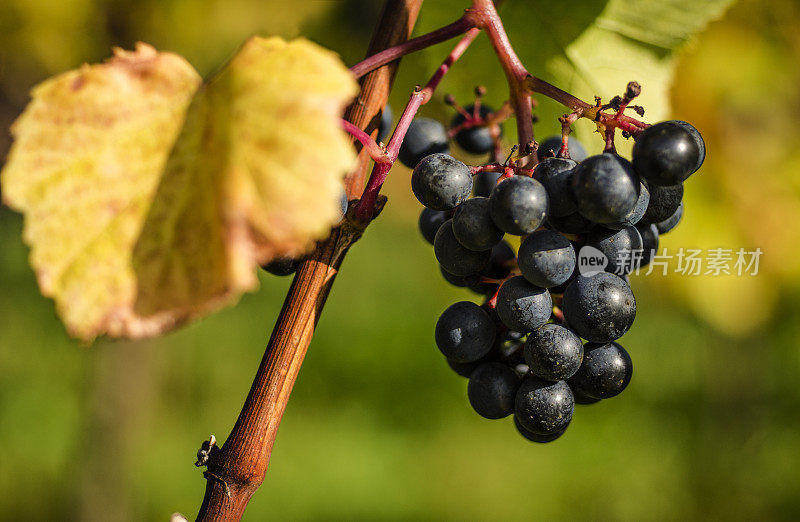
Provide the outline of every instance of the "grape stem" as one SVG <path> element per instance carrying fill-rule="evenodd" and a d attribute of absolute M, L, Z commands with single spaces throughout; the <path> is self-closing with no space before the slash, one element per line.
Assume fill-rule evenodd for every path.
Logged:
<path fill-rule="evenodd" d="M 506 166 L 501 164 L 498 162 L 479 166 L 470 166 L 470 171 L 473 176 L 483 172 L 500 173 L 505 173 Z"/>
<path fill-rule="evenodd" d="M 369 155 L 371 159 L 377 163 L 390 163 L 391 161 L 384 147 L 380 145 L 368 134 L 359 127 L 344 119 L 342 119 L 341 124 L 345 131 L 346 131 L 360 142 Z"/>
<path fill-rule="evenodd" d="M 476 28 L 486 32 L 508 81 L 510 93 L 510 102 L 516 115 L 518 142 L 523 153 L 516 163 L 518 167 L 535 166 L 537 160 L 531 144 L 534 140 L 531 109 L 531 95 L 535 93 L 544 95 L 565 106 L 580 117 L 591 119 L 605 128 L 614 127 L 627 132 L 635 137 L 647 124 L 620 113 L 610 114 L 600 111 L 598 107 L 584 101 L 528 72 L 517 56 L 508 38 L 494 3 L 490 0 L 472 0 L 472 5 L 461 18 L 447 26 L 370 57 L 350 69 L 357 76 L 407 54 L 427 47 L 453 37 L 466 31 L 470 28 Z"/>
<path fill-rule="evenodd" d="M 367 222 L 371 219 L 376 200 L 392 166 L 396 160 L 402 143 L 411 122 L 421 106 L 429 101 L 444 76 L 450 68 L 463 54 L 480 32 L 477 28 L 473 28 L 468 30 L 462 38 L 439 67 L 424 87 L 415 89 L 400 118 L 387 147 L 388 162 L 375 163 L 366 187 L 355 211 L 355 219 L 362 222 Z"/>

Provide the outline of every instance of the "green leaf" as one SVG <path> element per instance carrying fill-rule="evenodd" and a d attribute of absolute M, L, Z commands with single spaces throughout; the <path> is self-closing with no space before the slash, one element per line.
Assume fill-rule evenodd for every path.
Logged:
<path fill-rule="evenodd" d="M 5 203 L 25 214 L 24 236 L 31 249 L 31 262 L 44 295 L 52 297 L 70 334 L 88 340 L 100 335 L 142 337 L 155 335 L 228 302 L 256 286 L 255 268 L 275 256 L 299 254 L 325 235 L 336 218 L 341 179 L 354 160 L 353 148 L 337 122 L 343 106 L 356 92 L 356 83 L 335 55 L 307 41 L 252 38 L 211 81 L 203 85 L 195 70 L 181 57 L 140 44 L 135 52 L 115 51 L 115 57 L 101 65 L 86 66 L 50 79 L 32 90 L 33 99 L 12 129 L 15 141 L 0 177 Z"/>

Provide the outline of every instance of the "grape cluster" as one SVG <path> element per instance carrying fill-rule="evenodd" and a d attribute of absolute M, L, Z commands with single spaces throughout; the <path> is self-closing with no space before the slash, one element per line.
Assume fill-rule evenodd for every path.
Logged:
<path fill-rule="evenodd" d="M 669 232 L 682 217 L 683 182 L 700 167 L 706 154 L 703 139 L 695 128 L 683 121 L 665 121 L 646 128 L 638 134 L 631 161 L 611 152 L 588 156 L 576 139 L 569 142 L 569 152 L 560 157 L 562 137 L 543 141 L 537 167 L 527 171 L 480 172 L 473 180 L 471 168 L 449 155 L 448 134 L 441 123 L 421 118 L 412 123 L 401 160 L 413 167 L 411 182 L 414 195 L 425 207 L 419 216 L 419 228 L 425 240 L 431 243 L 445 281 L 484 296 L 482 306 L 467 300 L 454 303 L 441 314 L 435 326 L 435 343 L 455 373 L 468 378 L 467 395 L 472 408 L 483 417 L 496 420 L 513 414 L 515 427 L 528 440 L 547 443 L 561 436 L 570 424 L 575 404 L 589 404 L 618 395 L 630 384 L 633 369 L 631 358 L 617 340 L 630 329 L 636 314 L 636 301 L 626 274 L 652 260 L 660 235 Z M 577 253 L 586 245 L 601 251 L 609 261 L 604 271 L 581 275 Z M 456 140 L 464 149 L 482 140 L 455 135 Z M 506 234 L 522 237 L 517 254 L 505 238 Z"/>

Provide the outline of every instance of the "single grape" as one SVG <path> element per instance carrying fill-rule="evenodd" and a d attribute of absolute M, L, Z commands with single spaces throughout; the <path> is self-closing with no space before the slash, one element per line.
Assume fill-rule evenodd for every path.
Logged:
<path fill-rule="evenodd" d="M 579 337 L 566 327 L 553 323 L 548 323 L 530 333 L 526 341 L 524 349 L 524 357 L 533 375 L 543 380 L 554 381 L 564 380 L 570 377 L 577 371 L 581 364 L 583 356 L 583 346 Z"/>
<path fill-rule="evenodd" d="M 515 414 L 514 419 L 514 423 L 517 430 L 523 437 L 533 442 L 544 443 L 552 442 L 562 436 L 566 430 L 559 431 L 552 434 L 542 435 L 532 432 L 523 426 L 519 421 Z"/>
<path fill-rule="evenodd" d="M 656 224 L 656 226 L 660 234 L 665 234 L 667 233 L 677 226 L 683 216 L 684 208 L 683 204 L 681 203 L 672 216 L 663 221 Z"/>
<path fill-rule="evenodd" d="M 600 401 L 601 399 L 594 398 L 584 394 L 581 390 L 575 388 L 571 382 L 571 380 L 567 381 L 573 394 L 574 400 L 576 405 L 588 405 L 596 403 Z"/>
<path fill-rule="evenodd" d="M 495 325 L 486 311 L 474 303 L 467 301 L 460 301 L 447 308 L 438 319 L 435 330 L 435 337 L 436 343 L 441 352 L 449 359 L 458 362 L 469 362 L 477 360 L 489 353 L 495 340 L 496 330 Z"/>
<path fill-rule="evenodd" d="M 589 233 L 586 239 L 586 244 L 599 250 L 605 255 L 608 260 L 606 271 L 621 275 L 629 273 L 635 269 L 640 257 L 643 246 L 642 238 L 635 226 L 629 226 L 621 230 L 612 230 L 598 225 Z"/>
<path fill-rule="evenodd" d="M 552 311 L 552 302 L 549 292 L 545 289 L 533 285 L 520 275 L 506 281 L 501 285 L 498 293 L 496 310 L 502 322 L 511 330 L 523 332 L 529 332 L 544 324 L 550 318 Z"/>
<path fill-rule="evenodd" d="M 564 234 L 583 234 L 589 232 L 596 224 L 584 217 L 580 213 L 576 212 L 566 216 L 560 217 L 552 216 L 548 216 L 547 223 L 550 228 Z"/>
<path fill-rule="evenodd" d="M 282 257 L 273 260 L 267 264 L 263 265 L 261 268 L 271 274 L 278 276 L 286 276 L 295 273 L 300 263 L 300 259 Z"/>
<path fill-rule="evenodd" d="M 479 359 L 478 360 L 465 363 L 454 361 L 450 359 L 446 359 L 447 363 L 454 372 L 462 377 L 469 378 L 474 370 L 479 366 L 486 363 L 496 361 L 498 360 L 498 353 L 494 350 L 491 351 Z"/>
<path fill-rule="evenodd" d="M 688 132 L 692 137 L 699 150 L 699 155 L 698 160 L 691 173 L 693 173 L 697 171 L 703 163 L 706 155 L 706 149 L 704 141 L 699 131 L 689 123 L 681 120 L 669 120 L 670 123 L 673 123 L 679 126 Z"/>
<path fill-rule="evenodd" d="M 341 222 L 344 218 L 347 212 L 349 204 L 349 199 L 348 201 L 347 193 L 342 189 L 339 199 L 339 216 L 336 222 Z"/>
<path fill-rule="evenodd" d="M 539 230 L 526 237 L 521 244 L 519 251 L 518 262 L 521 273 L 530 283 L 543 288 L 549 288 L 560 285 L 568 279 L 574 271 L 576 263 L 576 255 L 571 243 L 562 235 L 556 232 L 548 230 Z"/>
<path fill-rule="evenodd" d="M 477 274 L 488 265 L 491 254 L 491 250 L 479 251 L 474 251 L 467 249 L 460 244 L 454 235 L 452 223 L 452 218 L 441 225 L 434 239 L 434 252 L 437 260 L 446 271 L 457 276 L 466 276 Z"/>
<path fill-rule="evenodd" d="M 481 296 L 494 295 L 499 288 L 499 284 L 495 283 L 485 283 L 481 282 L 481 274 L 474 274 L 467 276 L 458 276 L 450 273 L 440 266 L 440 271 L 443 278 L 447 283 L 459 288 L 465 288 Z"/>
<path fill-rule="evenodd" d="M 651 187 L 649 204 L 645 213 L 640 221 L 643 224 L 648 224 L 657 223 L 665 220 L 672 216 L 681 204 L 684 192 L 684 188 L 682 183 L 669 186 L 661 186 L 655 185 Z"/>
<path fill-rule="evenodd" d="M 564 282 L 547 290 L 552 294 L 563 294 L 567 287 L 574 279 L 580 275 L 580 271 L 577 261 L 571 274 L 568 279 Z M 577 254 L 582 246 L 575 242 L 571 242 L 573 249 Z"/>
<path fill-rule="evenodd" d="M 615 222 L 606 224 L 605 227 L 617 230 L 621 230 L 627 227 L 637 224 L 642 218 L 647 211 L 650 200 L 650 192 L 646 183 L 641 181 L 639 197 L 635 207 L 624 217 L 620 220 Z"/>
<path fill-rule="evenodd" d="M 456 133 L 455 138 L 456 143 L 464 150 L 472 154 L 485 154 L 491 152 L 494 146 L 494 142 L 489 127 L 485 126 L 476 126 L 468 129 L 464 129 Z M 464 123 L 467 119 L 459 112 L 453 119 L 451 123 L 451 128 L 454 128 Z M 480 104 L 479 113 L 481 118 L 485 118 L 494 111 L 486 104 Z M 464 108 L 467 113 L 473 114 L 474 106 L 470 104 Z M 500 125 L 500 133 L 502 136 L 502 125 Z"/>
<path fill-rule="evenodd" d="M 440 226 L 448 219 L 446 211 L 440 211 L 427 208 L 423 208 L 420 214 L 418 222 L 419 230 L 426 241 L 432 245 L 434 242 L 435 236 Z"/>
<path fill-rule="evenodd" d="M 466 276 L 459 276 L 452 274 L 440 266 L 440 271 L 443 278 L 449 283 L 454 286 L 459 287 L 468 287 L 478 282 L 478 277 L 474 275 Z"/>
<path fill-rule="evenodd" d="M 519 235 L 533 233 L 543 222 L 548 212 L 548 198 L 544 187 L 537 181 L 530 177 L 514 175 L 506 179 L 496 186 L 489 199 L 491 216 L 497 226 L 508 234 Z"/>
<path fill-rule="evenodd" d="M 641 224 L 636 226 L 638 232 L 639 232 L 642 239 L 642 257 L 640 263 L 640 267 L 644 267 L 651 262 L 658 248 L 659 242 L 659 232 L 656 225 L 643 225 Z"/>
<path fill-rule="evenodd" d="M 578 165 L 571 176 L 571 186 L 579 212 L 588 219 L 597 223 L 612 223 L 624 219 L 628 213 L 634 209 L 639 199 L 640 183 L 639 178 L 629 162 L 616 154 L 608 153 L 603 153 L 588 158 Z"/>
<path fill-rule="evenodd" d="M 515 415 L 522 427 L 530 431 L 542 435 L 553 434 L 565 431 L 571 420 L 574 408 L 574 399 L 570 389 L 565 381 L 551 382 L 545 381 L 531 375 L 523 381 L 517 393 L 515 403 Z"/>
<path fill-rule="evenodd" d="M 548 195 L 550 207 L 548 216 L 566 216 L 578 211 L 570 185 L 570 181 L 573 170 L 577 167 L 577 163 L 572 159 L 548 157 L 542 160 L 534 169 L 533 178 L 542 183 Z"/>
<path fill-rule="evenodd" d="M 546 158 L 551 156 L 551 151 L 553 156 L 557 156 L 562 144 L 562 138 L 559 134 L 548 138 L 541 142 L 538 149 L 537 154 L 539 161 L 542 161 Z M 569 157 L 577 162 L 581 162 L 586 159 L 588 155 L 583 145 L 576 139 L 570 136 L 568 140 Z"/>
<path fill-rule="evenodd" d="M 633 293 L 624 279 L 607 272 L 601 272 L 590 276 L 578 276 L 567 288 L 563 296 L 562 309 L 567 323 L 581 338 L 595 342 L 608 342 L 618 339 L 629 329 L 634 320 L 636 312 L 636 303 Z"/>
<path fill-rule="evenodd" d="M 393 122 L 393 112 L 391 106 L 387 103 L 384 107 L 381 113 L 381 117 L 379 122 L 377 138 L 378 142 L 383 142 L 388 135 L 391 130 Z"/>
<path fill-rule="evenodd" d="M 480 273 L 489 278 L 501 280 L 506 278 L 510 273 L 516 258 L 514 250 L 507 241 L 503 240 L 492 248 L 489 263 L 485 269 Z"/>
<path fill-rule="evenodd" d="M 479 415 L 489 419 L 498 419 L 513 414 L 516 394 L 521 383 L 521 379 L 515 370 L 499 362 L 489 362 L 477 367 L 470 376 L 467 391 L 470 404 Z"/>
<path fill-rule="evenodd" d="M 413 169 L 426 156 L 437 153 L 449 153 L 449 138 L 444 125 L 433 119 L 420 117 L 413 120 L 409 126 L 399 151 L 398 158 L 406 167 Z"/>
<path fill-rule="evenodd" d="M 490 203 L 488 198 L 482 197 L 474 197 L 464 202 L 456 209 L 453 219 L 453 231 L 457 240 L 466 248 L 476 251 L 491 249 L 503 239 L 504 232 L 495 225 L 490 214 Z"/>
<path fill-rule="evenodd" d="M 512 330 L 508 330 L 506 333 L 506 339 L 510 341 L 521 341 L 525 336 L 525 334 L 521 332 L 516 332 Z"/>
<path fill-rule="evenodd" d="M 521 363 L 513 365 L 513 368 L 518 375 L 522 379 L 526 377 L 529 374 L 530 370 L 527 364 Z"/>
<path fill-rule="evenodd" d="M 625 349 L 617 343 L 587 343 L 584 347 L 584 355 L 583 362 L 578 370 L 569 381 L 571 387 L 581 392 L 582 395 L 597 399 L 606 399 L 616 396 L 624 390 L 631 380 L 633 368 L 631 358 Z"/>
<path fill-rule="evenodd" d="M 492 191 L 495 187 L 499 178 L 502 174 L 498 172 L 490 172 L 484 171 L 478 173 L 473 179 L 473 192 L 474 196 L 489 197 Z"/>
<path fill-rule="evenodd" d="M 437 153 L 427 156 L 414 168 L 411 178 L 412 191 L 420 202 L 426 207 L 436 210 L 449 210 L 456 207 L 469 198 L 472 188 L 472 178 L 470 169 L 465 164 L 446 154 Z"/>
<path fill-rule="evenodd" d="M 651 126 L 642 131 L 637 137 L 633 149 L 633 165 L 637 173 L 653 185 L 675 185 L 681 183 L 691 175 L 702 161 L 700 149 L 693 135 L 681 125 L 668 121 L 664 121 Z"/>

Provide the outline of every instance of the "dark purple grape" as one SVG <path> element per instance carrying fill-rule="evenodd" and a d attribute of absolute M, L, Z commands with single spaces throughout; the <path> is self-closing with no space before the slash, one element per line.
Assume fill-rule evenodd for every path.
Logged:
<path fill-rule="evenodd" d="M 491 217 L 489 199 L 484 197 L 474 197 L 464 202 L 457 208 L 453 217 L 453 231 L 457 240 L 466 248 L 476 251 L 481 251 L 491 249 L 503 239 L 504 232 L 497 227 Z"/>
<path fill-rule="evenodd" d="M 552 302 L 549 292 L 545 289 L 533 285 L 520 275 L 506 281 L 502 284 L 498 293 L 496 310 L 502 322 L 511 330 L 523 332 L 529 332 L 544 324 L 550 317 L 552 313 Z"/>
<path fill-rule="evenodd" d="M 261 268 L 271 274 L 278 276 L 286 276 L 295 273 L 300 263 L 300 259 L 282 257 L 273 260 L 269 263 L 262 266 Z"/>
<path fill-rule="evenodd" d="M 552 296 L 554 294 L 563 294 L 568 286 L 574 279 L 580 275 L 580 269 L 577 260 L 572 273 L 568 279 L 563 283 L 554 287 L 548 289 Z M 571 242 L 574 250 L 578 253 L 581 247 L 576 244 L 578 243 Z"/>
<path fill-rule="evenodd" d="M 669 120 L 670 123 L 673 123 L 679 126 L 688 132 L 694 140 L 699 150 L 699 158 L 691 173 L 693 173 L 697 171 L 703 163 L 706 155 L 706 149 L 704 141 L 699 131 L 693 125 L 681 120 Z"/>
<path fill-rule="evenodd" d="M 455 208 L 470 197 L 472 186 L 472 177 L 470 168 L 463 163 L 446 154 L 433 154 L 425 157 L 414 169 L 411 178 L 411 184 L 412 190 L 416 197 L 425 207 L 437 210 L 449 210 Z"/>
<path fill-rule="evenodd" d="M 511 246 L 507 241 L 503 240 L 492 248 L 489 263 L 485 269 L 480 273 L 489 278 L 501 280 L 506 278 L 509 274 L 513 266 L 513 262 L 516 258 L 515 252 Z"/>
<path fill-rule="evenodd" d="M 450 359 L 446 359 L 447 363 L 454 372 L 460 376 L 467 378 L 469 378 L 472 372 L 479 366 L 485 363 L 497 361 L 499 357 L 497 351 L 491 349 L 491 351 L 479 359 L 478 360 L 465 363 L 454 361 Z"/>
<path fill-rule="evenodd" d="M 601 399 L 594 398 L 584 394 L 581 390 L 577 389 L 568 381 L 568 384 L 573 394 L 574 400 L 576 405 L 590 405 L 595 403 L 600 402 Z"/>
<path fill-rule="evenodd" d="M 472 154 L 485 154 L 491 152 L 494 146 L 494 142 L 489 127 L 485 126 L 478 126 L 467 129 L 463 129 L 455 134 L 455 142 L 464 150 Z M 459 112 L 452 120 L 451 127 L 454 128 L 464 123 L 467 119 Z M 481 104 L 479 112 L 481 118 L 485 118 L 494 111 L 487 105 Z M 465 109 L 467 113 L 473 114 L 474 106 L 469 104 Z M 501 136 L 502 134 L 502 125 L 500 125 Z"/>
<path fill-rule="evenodd" d="M 574 408 L 574 398 L 568 385 L 564 381 L 552 382 L 547 381 L 531 376 L 523 381 L 517 393 L 515 404 L 515 415 L 521 425 L 529 431 L 542 435 L 553 434 L 564 431 L 570 423 Z"/>
<path fill-rule="evenodd" d="M 347 212 L 349 204 L 347 193 L 342 189 L 339 199 L 339 216 L 337 220 L 337 223 L 343 220 Z"/>
<path fill-rule="evenodd" d="M 616 154 L 604 153 L 587 158 L 574 170 L 571 179 L 572 190 L 579 212 L 588 219 L 597 223 L 612 223 L 624 219 L 628 213 L 634 209 L 639 198 L 640 184 L 639 178 L 629 162 Z"/>
<path fill-rule="evenodd" d="M 552 229 L 565 234 L 581 234 L 586 233 L 593 229 L 596 224 L 584 217 L 580 213 L 576 212 L 575 213 L 562 217 L 548 216 L 547 223 Z"/>
<path fill-rule="evenodd" d="M 681 203 L 675 212 L 670 217 L 663 221 L 656 224 L 656 226 L 660 234 L 665 234 L 667 233 L 677 226 L 683 216 L 684 208 L 683 204 Z"/>
<path fill-rule="evenodd" d="M 427 118 L 416 118 L 411 123 L 408 128 L 399 152 L 398 159 L 408 168 L 415 168 L 422 159 L 429 155 L 437 153 L 449 153 L 449 139 L 445 127 L 438 121 Z"/>
<path fill-rule="evenodd" d="M 478 282 L 478 277 L 474 275 L 468 276 L 459 276 L 452 274 L 440 266 L 440 271 L 443 278 L 449 283 L 454 286 L 462 288 L 467 287 Z"/>
<path fill-rule="evenodd" d="M 496 186 L 490 197 L 490 207 L 491 215 L 496 225 L 509 234 L 518 235 L 533 233 L 543 223 L 548 211 L 548 198 L 544 187 L 537 181 L 529 177 L 515 175 L 506 179 Z"/>
<path fill-rule="evenodd" d="M 695 137 L 681 125 L 670 121 L 664 121 L 651 126 L 642 131 L 637 137 L 633 149 L 633 164 L 637 173 L 653 185 L 675 185 L 681 183 L 691 175 L 702 162 L 701 152 Z"/>
<path fill-rule="evenodd" d="M 635 269 L 639 259 L 643 245 L 642 239 L 636 227 L 629 226 L 621 230 L 613 230 L 598 226 L 589 233 L 586 239 L 586 245 L 600 250 L 608 260 L 606 271 L 621 275 L 629 273 Z"/>
<path fill-rule="evenodd" d="M 424 238 L 428 243 L 433 244 L 434 242 L 435 236 L 440 226 L 448 219 L 446 211 L 440 211 L 427 208 L 423 208 L 418 221 L 418 226 L 421 233 Z"/>
<path fill-rule="evenodd" d="M 523 437 L 533 442 L 544 443 L 552 442 L 562 436 L 566 430 L 559 431 L 553 434 L 541 435 L 530 431 L 521 424 L 515 414 L 514 419 L 514 423 L 517 430 Z"/>
<path fill-rule="evenodd" d="M 381 117 L 379 122 L 377 138 L 378 142 L 383 142 L 388 135 L 392 128 L 393 120 L 393 112 L 391 106 L 387 103 L 382 110 Z"/>
<path fill-rule="evenodd" d="M 489 353 L 495 340 L 496 330 L 494 323 L 487 312 L 474 303 L 467 301 L 460 301 L 447 308 L 438 319 L 435 330 L 435 338 L 437 346 L 446 358 L 458 362 L 469 362 L 477 360 Z"/>
<path fill-rule="evenodd" d="M 621 230 L 627 227 L 637 224 L 642 218 L 648 208 L 650 197 L 650 193 L 646 182 L 641 182 L 640 187 L 640 193 L 636 205 L 633 210 L 628 213 L 623 219 L 615 222 L 606 224 L 605 226 L 610 229 Z"/>
<path fill-rule="evenodd" d="M 683 184 L 668 186 L 661 186 L 655 185 L 651 187 L 649 204 L 645 213 L 640 220 L 640 224 L 651 224 L 660 222 L 665 220 L 672 216 L 681 204 L 684 192 Z"/>
<path fill-rule="evenodd" d="M 548 138 L 541 142 L 538 149 L 537 154 L 539 161 L 542 161 L 548 157 L 557 155 L 562 145 L 562 138 L 559 134 Z M 569 157 L 577 162 L 581 162 L 586 159 L 588 155 L 583 145 L 576 139 L 570 136 L 568 140 Z"/>
<path fill-rule="evenodd" d="M 635 319 L 636 305 L 634 296 L 629 286 L 622 278 L 607 272 L 600 272 L 590 276 L 579 275 L 567 288 L 563 297 L 562 309 L 567 323 L 581 338 L 595 342 L 608 342 L 618 339 L 629 329 Z"/>
<path fill-rule="evenodd" d="M 498 172 L 490 172 L 484 171 L 478 173 L 473 179 L 473 192 L 474 196 L 489 197 L 492 191 L 495 187 L 499 178 L 502 174 Z"/>
<path fill-rule="evenodd" d="M 581 364 L 583 356 L 583 346 L 579 337 L 566 327 L 553 323 L 547 323 L 529 334 L 525 344 L 524 353 L 525 360 L 534 376 L 544 380 L 553 381 L 565 380 L 570 377 L 577 371 Z"/>
<path fill-rule="evenodd" d="M 642 239 L 642 257 L 639 264 L 640 267 L 644 267 L 651 262 L 658 248 L 659 242 L 659 233 L 656 225 L 637 225 L 636 227 L 640 234 Z"/>
<path fill-rule="evenodd" d="M 466 276 L 477 274 L 487 266 L 491 255 L 491 250 L 478 252 L 467 249 L 460 244 L 453 233 L 452 220 L 448 220 L 440 226 L 434 240 L 434 252 L 437 260 L 446 271 L 457 276 Z"/>
<path fill-rule="evenodd" d="M 597 399 L 606 399 L 616 396 L 624 390 L 631 380 L 633 368 L 631 358 L 625 349 L 617 343 L 613 342 L 607 344 L 597 343 L 587 343 L 584 347 L 584 355 L 583 362 L 578 370 L 569 381 L 571 388 L 580 391 L 582 395 Z"/>
<path fill-rule="evenodd" d="M 545 158 L 534 168 L 533 178 L 542 183 L 548 195 L 549 203 L 549 216 L 566 216 L 578 211 L 570 185 L 570 181 L 573 170 L 578 164 L 573 160 L 562 158 Z"/>
<path fill-rule="evenodd" d="M 561 234 L 548 230 L 538 230 L 524 239 L 519 249 L 518 262 L 521 273 L 530 283 L 543 288 L 550 288 L 564 283 L 574 271 L 576 263 L 576 255 L 571 243 Z"/>
<path fill-rule="evenodd" d="M 479 415 L 489 419 L 498 419 L 513 414 L 516 394 L 522 380 L 515 370 L 500 362 L 488 362 L 477 367 L 470 376 L 467 391 L 470 404 Z"/>

